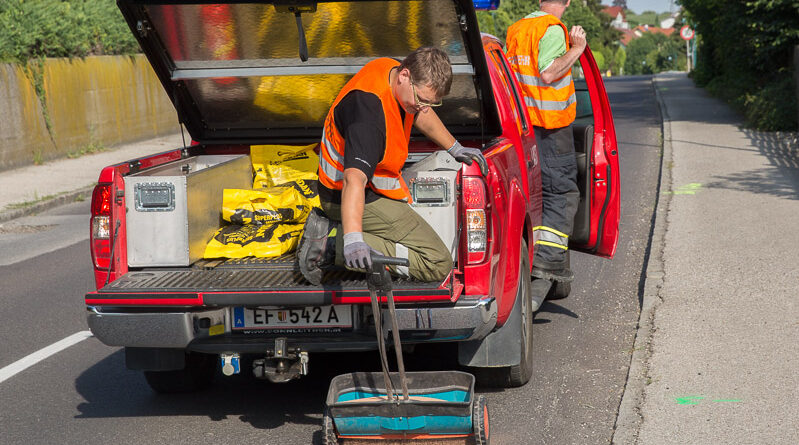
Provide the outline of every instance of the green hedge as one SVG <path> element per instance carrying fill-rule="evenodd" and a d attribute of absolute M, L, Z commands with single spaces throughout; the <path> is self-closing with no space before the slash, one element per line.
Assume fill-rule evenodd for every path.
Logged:
<path fill-rule="evenodd" d="M 44 57 L 82 57 L 90 55 L 115 54 L 130 54 L 139 52 L 139 47 L 117 7 L 114 0 L 0 0 L 0 60 L 21 62 Z"/>
<path fill-rule="evenodd" d="M 732 2 L 724 0 L 680 0 L 690 24 L 696 28 L 699 39 L 697 66 L 692 76 L 698 85 L 706 87 L 708 91 L 731 104 L 745 116 L 747 125 L 760 130 L 798 130 L 796 88 L 793 79 L 792 51 L 795 45 L 799 44 L 799 24 L 795 21 L 799 14 L 799 3 L 795 0 L 750 0 L 746 2 Z"/>

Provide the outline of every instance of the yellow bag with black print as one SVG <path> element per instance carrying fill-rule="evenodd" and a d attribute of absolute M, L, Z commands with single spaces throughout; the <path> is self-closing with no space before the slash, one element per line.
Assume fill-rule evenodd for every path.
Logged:
<path fill-rule="evenodd" d="M 256 257 L 278 257 L 295 249 L 301 236 L 304 224 L 294 224 L 278 223 L 280 224 L 242 225 L 229 225 L 218 230 L 206 247 L 204 258 L 242 258 L 251 256 Z"/>
<path fill-rule="evenodd" d="M 238 225 L 251 224 L 289 223 L 300 223 L 305 221 L 314 204 L 295 188 L 290 187 L 274 187 L 256 190 L 230 189 L 225 189 L 223 193 L 222 216 L 225 221 Z"/>
<path fill-rule="evenodd" d="M 317 144 L 312 144 L 305 146 L 277 145 L 252 145 L 250 154 L 255 176 L 253 187 L 255 189 L 274 186 L 299 180 L 318 180 L 317 171 L 319 159 L 314 150 Z"/>

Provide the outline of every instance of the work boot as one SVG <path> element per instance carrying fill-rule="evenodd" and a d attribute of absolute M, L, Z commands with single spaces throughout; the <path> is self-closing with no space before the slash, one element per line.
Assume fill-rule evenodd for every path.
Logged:
<path fill-rule="evenodd" d="M 321 210 L 314 208 L 306 220 L 302 236 L 299 243 L 298 252 L 298 264 L 301 272 L 305 279 L 315 285 L 321 284 L 323 269 L 333 264 L 335 257 L 335 238 L 332 233 L 337 225 L 325 217 Z"/>
<path fill-rule="evenodd" d="M 574 273 L 567 267 L 567 263 L 560 264 L 556 264 L 541 260 L 535 259 L 532 269 L 531 275 L 536 278 L 566 283 L 572 282 L 574 278 Z"/>

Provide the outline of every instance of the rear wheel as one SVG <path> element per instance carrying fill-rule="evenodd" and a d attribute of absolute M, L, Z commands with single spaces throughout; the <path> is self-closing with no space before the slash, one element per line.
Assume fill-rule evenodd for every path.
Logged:
<path fill-rule="evenodd" d="M 190 352 L 186 356 L 184 369 L 165 371 L 144 371 L 144 375 L 148 384 L 155 392 L 167 394 L 172 393 L 183 393 L 192 392 L 206 388 L 210 385 L 216 372 L 217 364 L 216 356 L 205 354 Z"/>
<path fill-rule="evenodd" d="M 532 298 L 529 262 L 526 243 L 523 239 L 521 248 L 519 281 L 516 298 L 521 304 L 520 342 L 521 352 L 520 350 L 521 359 L 519 364 L 507 367 L 495 368 L 474 368 L 473 372 L 478 382 L 483 386 L 496 387 L 517 387 L 522 386 L 528 382 L 532 375 L 533 370 L 532 325 L 533 314 L 532 309 Z"/>

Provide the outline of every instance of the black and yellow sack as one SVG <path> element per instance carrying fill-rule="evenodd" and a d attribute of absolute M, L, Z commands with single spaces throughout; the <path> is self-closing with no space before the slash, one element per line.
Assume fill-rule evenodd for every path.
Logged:
<path fill-rule="evenodd" d="M 290 185 L 286 186 L 255 190 L 231 189 L 225 189 L 223 195 L 222 216 L 224 220 L 238 225 L 251 224 L 291 223 L 299 223 L 304 222 L 313 207 L 319 205 L 318 195 L 315 200 L 304 195 L 301 190 Z"/>
<path fill-rule="evenodd" d="M 319 159 L 314 150 L 317 144 L 313 144 L 305 146 L 277 145 L 252 145 L 250 154 L 255 176 L 253 187 L 255 189 L 274 186 L 298 180 L 318 180 L 317 171 Z"/>
<path fill-rule="evenodd" d="M 206 247 L 204 258 L 242 258 L 250 256 L 257 257 L 278 257 L 295 249 L 303 230 L 303 224 L 294 224 L 281 223 L 277 224 L 247 225 L 229 225 L 218 230 Z"/>

